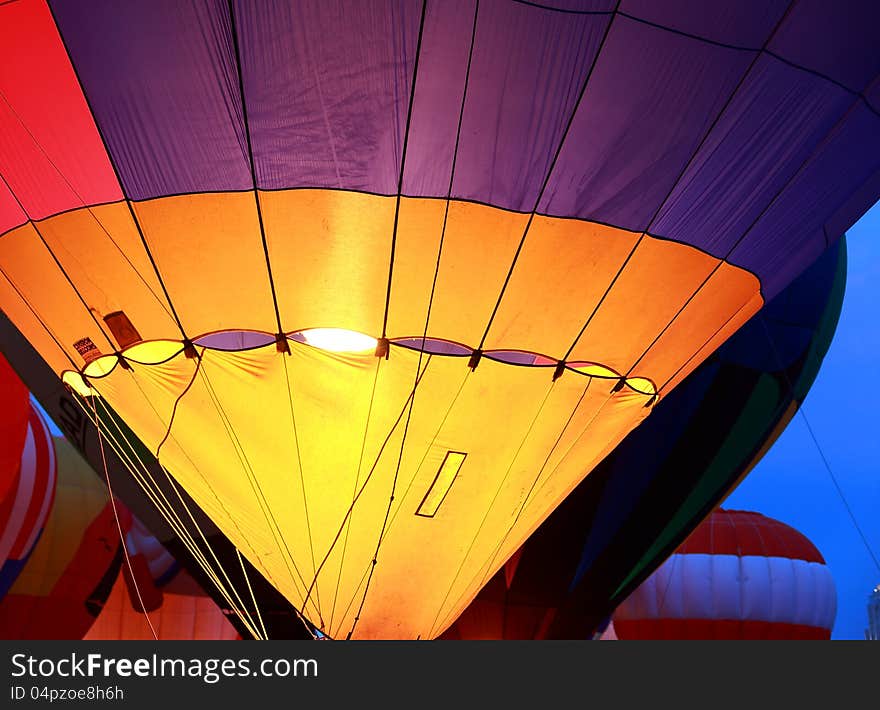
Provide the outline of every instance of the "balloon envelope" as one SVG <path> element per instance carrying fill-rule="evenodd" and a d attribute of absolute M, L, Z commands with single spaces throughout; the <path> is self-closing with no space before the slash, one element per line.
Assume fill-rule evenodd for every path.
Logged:
<path fill-rule="evenodd" d="M 81 639 L 91 625 L 107 598 L 122 564 L 123 554 L 117 525 L 106 487 L 67 440 L 58 436 L 54 441 L 58 472 L 54 503 L 41 536 L 7 595 L 0 602 L 0 636 L 7 639 Z M 117 504 L 121 523 L 127 528 L 128 515 L 122 504 Z"/>
<path fill-rule="evenodd" d="M 663 564 L 618 607 L 612 620 L 618 639 L 776 639 L 807 640 L 829 639 L 836 614 L 836 592 L 833 578 L 820 552 L 804 535 L 788 525 L 754 512 L 719 509 L 711 514 Z"/>
<path fill-rule="evenodd" d="M 609 0 L 553 6 L 516 2 L 180 3 L 21 0 L 0 6 L 0 173 L 0 305 L 48 363 L 84 396 L 98 396 L 118 413 L 248 560 L 325 634 L 335 637 L 431 637 L 441 633 L 536 527 L 655 404 L 861 215 L 880 190 L 880 117 L 873 108 L 880 53 L 872 33 L 879 9 L 869 2 L 842 14 L 819 4 L 770 3 L 759 12 L 736 2 L 718 13 Z"/>

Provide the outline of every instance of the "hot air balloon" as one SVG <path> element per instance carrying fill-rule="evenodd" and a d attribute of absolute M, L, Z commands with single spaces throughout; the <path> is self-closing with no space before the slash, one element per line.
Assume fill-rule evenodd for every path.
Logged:
<path fill-rule="evenodd" d="M 176 561 L 137 518 L 133 517 L 131 526 L 126 535 L 126 541 L 132 573 L 124 565 L 103 608 L 84 638 L 88 640 L 151 640 L 233 640 L 241 638 L 223 612 L 214 602 L 179 565 Z"/>
<path fill-rule="evenodd" d="M 685 385 L 676 389 L 653 413 L 661 415 L 630 435 L 624 445 L 602 463 L 577 493 L 604 516 L 596 516 L 586 536 L 575 579 L 574 592 L 567 596 L 560 616 L 569 623 L 588 627 L 605 617 L 665 559 L 757 463 L 795 415 L 814 380 L 832 340 L 842 306 L 846 280 L 845 244 L 841 242 L 837 250 L 828 250 L 813 265 L 734 336 Z M 638 453 L 647 447 L 655 453 L 648 461 Z"/>
<path fill-rule="evenodd" d="M 836 614 L 836 592 L 832 575 L 819 551 L 804 535 L 788 525 L 755 512 L 718 509 L 699 525 L 674 554 L 617 608 L 613 620 L 616 635 L 620 640 L 645 639 L 829 639 Z"/>
<path fill-rule="evenodd" d="M 842 305 L 846 276 L 845 239 L 839 241 L 754 317 L 656 407 L 649 420 L 632 432 L 548 518 L 446 631 L 443 638 L 545 638 L 551 634 L 578 639 L 597 634 L 619 602 L 662 562 L 693 528 L 695 516 L 716 505 L 722 496 L 752 469 L 788 424 L 813 382 L 833 336 Z M 640 523 L 637 527 L 625 524 L 634 513 Z M 666 517 L 653 513 L 659 507 Z"/>
<path fill-rule="evenodd" d="M 715 14 L 633 0 L 556 3 L 477 1 L 124 3 L 21 0 L 0 6 L 0 307 L 92 412 L 114 410 L 241 553 L 321 634 L 335 638 L 425 638 L 439 635 L 560 501 L 700 363 L 845 231 L 880 193 L 880 120 L 876 108 L 880 52 L 872 32 L 879 10 L 867 1 L 842 14 L 819 4 L 731 4 Z"/>
<path fill-rule="evenodd" d="M 0 500 L 0 602 L 9 590 L 27 562 L 43 530 L 52 507 L 56 486 L 56 452 L 48 426 L 36 407 L 28 401 L 25 390 L 25 404 L 29 415 L 26 421 L 26 432 L 12 484 L 6 496 Z M 16 388 L 10 385 L 11 405 L 15 402 Z"/>
<path fill-rule="evenodd" d="M 0 637 L 7 639 L 81 639 L 100 611 L 110 592 L 124 558 L 116 518 L 117 514 L 124 529 L 130 524 L 130 516 L 120 503 L 115 515 L 105 486 L 65 438 L 54 437 L 54 450 L 57 461 L 57 482 L 54 501 L 41 537 L 6 595 L 0 602 Z"/>

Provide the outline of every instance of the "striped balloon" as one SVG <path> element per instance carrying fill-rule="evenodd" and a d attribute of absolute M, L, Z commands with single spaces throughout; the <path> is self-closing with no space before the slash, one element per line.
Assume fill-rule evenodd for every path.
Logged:
<path fill-rule="evenodd" d="M 122 546 L 113 508 L 110 502 L 106 485 L 68 440 L 60 436 L 54 440 L 58 467 L 55 499 L 41 535 L 22 570 L 0 603 L 0 639 L 81 639 L 99 613 L 111 590 L 123 560 Z M 121 506 L 116 506 L 123 531 L 130 525 L 130 514 Z"/>
<path fill-rule="evenodd" d="M 35 406 L 30 403 L 27 429 L 17 475 L 9 494 L 0 503 L 0 589 L 0 599 L 8 591 L 24 566 L 44 527 L 54 498 L 57 473 L 56 453 L 51 434 L 47 424 Z"/>
<path fill-rule="evenodd" d="M 719 510 L 710 515 L 662 566 L 620 605 L 614 615 L 613 621 L 617 636 L 622 639 L 829 639 L 836 614 L 836 593 L 833 578 L 820 552 L 803 534 L 785 524 L 755 512 Z"/>

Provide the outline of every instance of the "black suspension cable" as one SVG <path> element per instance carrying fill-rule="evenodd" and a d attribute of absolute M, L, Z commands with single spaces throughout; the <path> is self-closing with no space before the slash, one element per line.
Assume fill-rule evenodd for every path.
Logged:
<path fill-rule="evenodd" d="M 134 273 L 156 300 L 159 305 L 169 316 L 174 317 L 140 272 L 131 261 L 95 213 L 92 205 L 88 205 L 80 193 L 58 166 L 9 101 L 4 92 L 0 89 L 0 97 L 34 144 L 57 174 L 64 182 L 78 200 L 110 242 L 116 249 Z"/>
<path fill-rule="evenodd" d="M 812 159 L 831 138 L 834 132 L 833 130 L 828 132 L 823 140 L 806 156 L 797 169 L 777 190 L 769 201 L 713 268 L 686 300 L 663 328 L 628 369 L 625 376 L 629 376 L 700 292 L 719 270 L 723 264 L 727 263 L 731 256 L 768 211 L 774 206 L 779 198 L 810 163 Z M 836 126 L 842 125 L 857 106 L 859 101 L 854 101 L 847 110 L 838 120 Z"/>
<path fill-rule="evenodd" d="M 555 380 L 551 381 L 539 405 L 524 432 L 511 459 L 475 532 L 462 558 L 459 566 L 438 608 L 430 630 L 435 628 L 440 618 L 440 614 L 461 574 L 474 546 L 482 531 L 484 526 L 490 515 L 521 451 L 531 433 L 534 426 L 541 414 L 556 384 Z"/>
<path fill-rule="evenodd" d="M 129 214 L 135 227 L 142 245 L 162 290 L 184 343 L 189 346 L 190 341 L 184 329 L 180 318 L 174 305 L 145 236 L 142 226 L 130 199 L 128 195 L 118 167 L 109 146 L 81 78 L 72 54 L 56 17 L 51 3 L 47 3 L 70 65 L 95 127 L 125 201 Z"/>
<path fill-rule="evenodd" d="M 600 42 L 579 92 L 573 108 L 549 166 L 515 252 L 510 266 L 480 341 L 475 355 L 481 353 L 488 335 L 506 291 L 536 213 L 552 175 L 587 88 L 617 15 L 621 0 L 616 0 L 614 9 L 609 13 L 611 17 L 605 28 Z M 475 368 L 478 357 L 470 362 Z"/>
<path fill-rule="evenodd" d="M 418 385 L 432 310 L 443 249 L 460 142 L 460 138 L 464 111 L 466 104 L 479 12 L 479 0 L 475 4 L 462 99 L 460 104 L 452 162 L 438 249 L 423 331 L 421 346 L 419 353 L 412 399 L 410 401 L 394 475 L 388 504 L 370 569 L 362 598 L 351 629 L 348 634 L 348 639 L 352 635 L 364 605 L 378 558 L 379 550 L 384 539 L 396 491 L 398 479 Z M 386 304 L 386 323 L 387 321 L 387 302 Z M 414 93 L 415 79 L 412 87 Z M 398 197 L 402 188 L 401 182 Z M 401 170 L 401 180 L 403 176 L 403 170 Z"/>
<path fill-rule="evenodd" d="M 44 329 L 70 363 L 72 368 L 79 373 L 79 368 L 65 348 L 60 342 L 53 332 L 24 296 L 13 281 L 0 265 L 0 272 L 6 280 L 15 291 L 23 303 Z"/>
<path fill-rule="evenodd" d="M 423 0 L 420 19 L 416 51 L 413 70 L 401 156 L 401 160 L 397 188 L 390 254 L 389 267 L 382 331 L 382 339 L 385 343 L 387 336 L 387 325 L 389 314 L 396 246 L 400 207 L 402 194 L 408 143 L 421 51 L 426 12 L 427 0 Z"/>
<path fill-rule="evenodd" d="M 513 520 L 502 538 L 497 545 L 487 567 L 487 571 L 480 586 L 484 585 L 497 556 L 509 536 L 512 532 L 529 502 L 532 494 L 538 484 L 551 457 L 559 445 L 569 426 L 577 413 L 584 398 L 587 394 L 593 381 L 593 377 L 588 377 L 586 385 L 552 445 L 549 450 L 524 496 L 521 504 Z M 610 393 L 605 399 L 576 440 L 575 444 L 584 435 L 603 408 L 605 403 L 611 398 Z M 545 481 L 550 479 L 559 467 L 558 463 Z"/>
<path fill-rule="evenodd" d="M 284 536 L 265 495 L 255 472 L 251 466 L 242 444 L 211 383 L 206 371 L 202 369 L 199 374 L 205 385 L 214 406 L 235 449 L 240 462 L 271 534 L 274 542 L 279 551 L 295 588 L 297 579 L 305 587 L 305 581 L 294 559 Z M 305 613 L 305 602 L 303 608 L 297 612 Z M 316 610 L 320 619 L 320 608 Z M 272 579 L 273 585 L 278 586 Z"/>
<path fill-rule="evenodd" d="M 115 352 L 116 346 L 95 315 L 94 311 L 87 303 L 69 275 L 44 237 L 38 226 L 9 183 L 4 174 L 0 170 L 0 179 L 7 189 L 18 207 L 25 216 L 28 224 L 32 227 L 53 261 L 104 338 L 109 346 Z"/>
<path fill-rule="evenodd" d="M 371 422 L 379 371 L 383 358 L 376 358 L 376 365 L 367 412 L 361 446 L 358 461 L 358 466 L 352 491 L 351 509 L 354 506 L 359 486 L 369 427 Z M 345 557 L 347 549 L 352 519 L 350 515 L 345 525 L 345 534 L 337 576 L 330 616 L 330 627 L 332 629 L 338 597 Z M 314 580 L 317 581 L 317 572 Z"/>
<path fill-rule="evenodd" d="M 246 143 L 249 170 L 253 186 L 253 190 L 262 246 L 277 325 L 277 346 L 289 354 L 289 346 L 284 338 L 284 331 L 282 325 L 275 284 L 271 265 L 267 240 L 258 188 L 255 163 L 253 152 L 251 134 L 249 125 L 240 50 L 240 41 L 237 27 L 233 0 L 228 0 L 228 4 L 236 67 Z"/>
<path fill-rule="evenodd" d="M 327 552 L 320 563 L 306 595 L 306 600 L 308 600 L 316 584 L 321 571 L 328 560 L 333 550 L 344 530 L 347 522 L 353 513 L 356 504 L 372 477 L 390 440 L 404 416 L 413 397 L 416 388 L 414 386 L 401 407 L 399 414 L 387 433 L 385 438 L 363 483 L 358 490 L 344 516 Z M 421 374 L 424 375 L 430 362 L 430 358 Z"/>
<path fill-rule="evenodd" d="M 94 417 L 94 422 L 96 429 L 104 474 L 114 518 L 119 536 L 119 541 L 138 601 L 154 639 L 158 641 L 158 636 L 144 604 L 137 579 L 134 573 L 121 524 L 111 483 L 104 450 L 100 421 L 97 415 L 94 400 L 92 402 Z"/>
<path fill-rule="evenodd" d="M 304 472 L 295 414 L 292 389 L 289 370 L 287 362 L 287 358 L 282 358 L 283 365 L 287 390 L 294 444 L 296 451 L 297 464 L 299 472 L 300 485 L 303 501 L 306 528 L 313 571 L 316 569 L 316 564 L 312 532 L 308 506 Z M 317 602 L 319 609 L 321 605 L 320 596 L 316 594 Z"/>
<path fill-rule="evenodd" d="M 193 524 L 218 566 L 241 606 L 246 611 L 246 607 L 216 554 L 179 490 L 177 485 L 165 466 L 158 462 L 167 479 Z M 180 446 L 180 452 L 187 460 L 220 507 L 224 514 L 243 540 L 247 541 L 252 553 L 258 558 L 256 551 L 250 543 L 248 538 L 240 528 L 236 519 L 216 492 L 210 481 L 190 457 L 184 449 Z M 135 377 L 133 381 L 147 404 L 161 422 L 163 418 L 150 401 L 140 384 Z M 274 584 L 271 574 L 267 570 L 267 577 Z M 153 481 L 157 489 L 162 491 L 157 482 Z M 173 508 L 169 501 L 168 506 Z M 170 438 L 174 440 L 173 433 Z M 233 607 L 232 601 L 228 600 Z"/>
<path fill-rule="evenodd" d="M 195 561 L 199 565 L 246 626 L 250 623 L 244 619 L 205 556 L 198 548 L 195 539 L 187 529 L 180 515 L 168 499 L 164 491 L 158 484 L 136 450 L 131 444 L 107 406 L 103 404 L 103 398 L 96 400 L 104 409 L 104 414 L 99 418 L 112 422 L 120 437 L 126 444 L 142 470 L 139 474 L 137 467 L 109 428 L 106 433 L 113 449 L 155 508 L 178 536 Z M 217 564 L 236 596 L 237 592 L 219 562 L 205 536 L 173 482 L 166 469 L 160 465 L 194 526 L 214 558 Z M 88 417 L 88 412 L 80 401 L 80 397 L 75 395 L 74 399 Z M 239 604 L 244 607 L 239 596 Z"/>

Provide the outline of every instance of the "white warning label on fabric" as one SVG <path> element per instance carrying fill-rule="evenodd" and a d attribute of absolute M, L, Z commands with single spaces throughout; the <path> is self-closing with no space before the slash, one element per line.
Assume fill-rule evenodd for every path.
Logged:
<path fill-rule="evenodd" d="M 77 351 L 83 358 L 87 365 L 96 359 L 102 356 L 102 354 L 90 338 L 86 337 L 75 342 L 74 345 Z"/>

